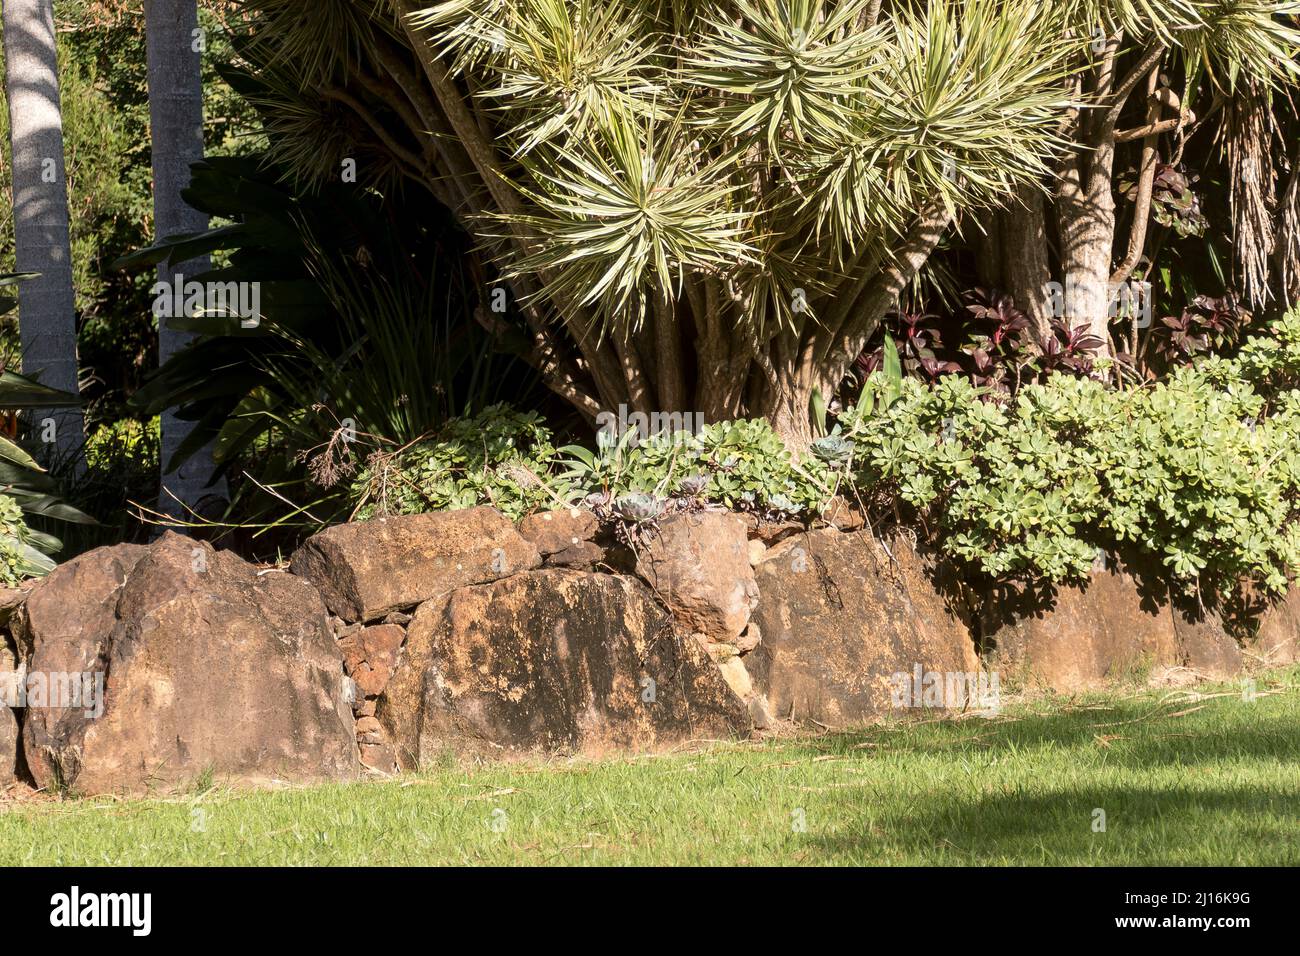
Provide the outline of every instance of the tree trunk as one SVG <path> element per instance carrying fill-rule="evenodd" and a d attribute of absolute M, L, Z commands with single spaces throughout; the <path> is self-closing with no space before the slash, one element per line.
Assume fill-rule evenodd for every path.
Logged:
<path fill-rule="evenodd" d="M 1019 187 L 1009 205 L 998 213 L 1000 249 L 1002 257 L 1003 288 L 1027 315 L 1036 338 L 1040 341 L 1050 334 L 1051 304 L 1049 285 L 1051 279 L 1046 228 L 1046 205 L 1044 193 L 1036 182 Z"/>
<path fill-rule="evenodd" d="M 1064 314 L 1073 325 L 1085 324 L 1104 343 L 1098 354 L 1111 355 L 1109 327 L 1110 290 L 1115 226 L 1115 212 L 1112 184 L 1114 145 L 1110 140 L 1101 142 L 1093 152 L 1068 159 L 1058 198 L 1059 228 L 1064 285 L 1063 294 Z"/>
<path fill-rule="evenodd" d="M 801 375 L 788 379 L 783 378 L 779 388 L 767 387 L 762 405 L 756 412 L 768 420 L 774 432 L 781 437 L 787 448 L 797 457 L 802 457 L 815 439 L 811 413 L 811 400 L 816 385 Z M 823 390 L 822 396 L 828 403 L 833 395 Z"/>
<path fill-rule="evenodd" d="M 52 0 L 3 0 L 3 37 L 10 126 L 17 271 L 40 274 L 18 285 L 22 370 L 48 386 L 79 394 L 75 302 L 70 254 L 69 220 Z M 83 468 L 84 426 L 80 408 L 32 410 L 35 435 L 54 444 L 44 455 L 72 462 L 76 472 Z"/>
<path fill-rule="evenodd" d="M 208 226 L 207 215 L 187 205 L 180 192 L 190 184 L 190 165 L 203 159 L 203 110 L 200 66 L 201 54 L 196 41 L 198 25 L 196 0 L 145 0 L 147 63 L 154 186 L 155 239 L 182 233 L 203 232 Z M 191 457 L 175 472 L 167 472 L 168 462 L 193 429 L 193 423 L 178 419 L 173 410 L 166 410 L 161 419 L 161 481 L 160 510 L 179 518 L 187 508 L 197 509 L 203 497 L 225 498 L 225 481 L 213 482 L 214 466 L 211 445 Z M 158 333 L 160 366 L 187 346 L 195 336 L 172 329 L 160 318 Z M 159 266 L 159 281 L 170 283 L 184 280 L 209 270 L 211 261 L 205 256 L 184 263 Z"/>
<path fill-rule="evenodd" d="M 1002 267 L 1001 236 L 1001 214 L 997 209 L 979 212 L 976 216 L 976 224 L 970 236 L 974 250 L 977 281 L 979 285 L 988 288 L 1005 288 L 1005 283 Z"/>

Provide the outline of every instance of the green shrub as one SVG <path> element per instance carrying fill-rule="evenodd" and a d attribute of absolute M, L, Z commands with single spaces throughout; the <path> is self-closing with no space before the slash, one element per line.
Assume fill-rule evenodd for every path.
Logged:
<path fill-rule="evenodd" d="M 558 500 L 561 487 L 551 475 L 557 452 L 539 415 L 497 404 L 470 418 L 451 419 L 433 440 L 417 443 L 396 454 L 375 454 L 351 484 L 350 494 L 356 518 L 468 508 L 481 503 L 491 504 L 514 519 Z"/>
<path fill-rule="evenodd" d="M 840 421 L 855 448 L 854 484 L 872 510 L 895 511 L 900 506 L 929 523 L 945 551 L 1001 578 L 1026 571 L 1058 581 L 1085 572 L 1094 562 L 1099 542 L 1089 542 L 1080 534 L 1098 522 L 1102 507 L 1098 476 L 1101 454 L 1092 441 L 1088 421 L 1113 395 L 1097 382 L 1058 375 L 1046 386 L 1026 386 L 1009 406 L 983 401 L 983 393 L 963 378 L 948 375 L 931 388 L 912 378 L 904 381 L 901 396 L 882 413 L 847 412 Z"/>
<path fill-rule="evenodd" d="M 797 464 L 766 420 L 738 421 L 707 424 L 696 433 L 680 431 L 673 434 L 661 433 L 642 438 L 629 431 L 621 440 L 602 445 L 594 452 L 574 445 L 561 449 L 571 455 L 565 477 L 586 493 L 607 492 L 613 498 L 636 492 L 664 496 L 682 494 L 685 480 L 692 496 L 733 509 L 787 515 L 818 512 L 833 493 L 833 476 L 827 466 L 814 457 Z"/>
<path fill-rule="evenodd" d="M 1243 344 L 1234 358 L 1226 359 L 1215 356 L 1207 358 L 1197 366 L 1210 380 L 1223 387 L 1229 387 L 1238 380 L 1244 380 L 1268 400 L 1300 388 L 1300 307 L 1296 307 L 1270 326 L 1267 334 L 1252 336 Z"/>
<path fill-rule="evenodd" d="M 97 427 L 87 440 L 85 450 L 87 470 L 107 480 L 116 479 L 128 480 L 140 475 L 156 476 L 159 470 L 160 442 L 160 421 L 157 416 L 145 423 L 135 419 L 123 419 Z"/>
<path fill-rule="evenodd" d="M 885 413 L 850 410 L 841 421 L 847 437 L 856 444 L 856 487 L 877 508 L 901 504 L 935 531 L 940 549 L 995 576 L 1063 581 L 1086 576 L 1099 553 L 1133 548 L 1159 558 L 1174 578 L 1229 588 L 1244 575 L 1278 591 L 1300 567 L 1300 540 L 1295 525 L 1300 482 L 1300 393 L 1282 387 L 1270 401 L 1256 388 L 1295 373 L 1300 323 L 1291 319 L 1274 340 L 1254 339 L 1236 360 L 1211 359 L 1148 388 L 1114 391 L 1095 381 L 1061 376 L 1022 389 L 1008 406 L 992 402 L 963 379 L 948 376 L 931 389 L 911 380 Z"/>
<path fill-rule="evenodd" d="M 708 424 L 697 433 L 658 434 L 634 443 L 634 433 L 593 450 L 577 446 L 554 447 L 551 434 L 537 415 L 494 404 L 475 417 L 450 421 L 432 441 L 418 443 L 395 455 L 375 455 L 350 486 L 357 518 L 463 508 L 488 502 L 514 519 L 534 510 L 575 503 L 594 493 L 607 493 L 612 498 L 639 492 L 665 497 L 682 493 L 686 478 L 700 484 L 690 496 L 740 509 L 777 514 L 798 514 L 816 511 L 833 494 L 833 472 L 817 459 L 797 464 L 765 420 Z"/>

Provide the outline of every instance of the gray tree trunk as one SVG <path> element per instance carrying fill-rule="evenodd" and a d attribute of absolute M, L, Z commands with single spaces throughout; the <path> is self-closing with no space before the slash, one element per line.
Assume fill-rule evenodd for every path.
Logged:
<path fill-rule="evenodd" d="M 1048 258 L 1048 243 L 1046 231 L 1046 203 L 1044 194 L 1036 183 L 1028 183 L 1018 188 L 1010 202 L 999 214 L 1000 251 L 1003 258 L 1003 287 L 1029 318 L 1035 337 L 1040 341 L 1050 334 L 1051 312 L 1051 297 L 1048 289 L 1052 276 Z"/>
<path fill-rule="evenodd" d="M 154 188 L 155 233 L 159 240 L 176 234 L 200 232 L 208 227 L 207 215 L 187 205 L 180 195 L 190 182 L 190 165 L 204 158 L 201 53 L 195 38 L 198 25 L 196 0 L 144 0 Z M 173 472 L 167 473 L 168 461 L 193 429 L 193 423 L 179 419 L 169 409 L 161 417 L 162 485 L 160 510 L 178 517 L 184 513 L 184 505 L 197 510 L 204 499 L 222 499 L 226 494 L 224 480 L 211 485 L 214 468 L 210 445 Z M 167 328 L 166 319 L 159 319 L 159 360 L 160 366 L 193 340 L 192 334 Z M 210 269 L 210 261 L 206 256 L 180 264 L 159 266 L 159 281 L 174 283 L 178 275 L 186 279 Z"/>
<path fill-rule="evenodd" d="M 1104 356 L 1110 356 L 1109 311 L 1111 296 L 1110 282 L 1115 226 L 1115 210 L 1112 191 L 1113 145 L 1107 144 L 1097 149 L 1076 179 L 1066 178 L 1067 190 L 1058 199 L 1062 264 L 1067 296 L 1066 315 L 1074 325 L 1087 324 L 1090 332 L 1106 343 L 1098 352 Z"/>
<path fill-rule="evenodd" d="M 18 285 L 23 372 L 48 386 L 79 394 L 74 290 L 70 254 L 68 203 L 52 0 L 3 0 L 3 36 L 6 86 L 10 125 L 17 271 L 40 274 Z M 32 410 L 34 436 L 53 445 L 45 454 L 47 461 L 54 455 L 79 469 L 84 447 L 83 417 L 80 408 Z"/>

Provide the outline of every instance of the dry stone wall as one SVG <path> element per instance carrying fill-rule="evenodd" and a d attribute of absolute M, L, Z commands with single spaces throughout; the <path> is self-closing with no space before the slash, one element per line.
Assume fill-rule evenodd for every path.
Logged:
<path fill-rule="evenodd" d="M 525 754 L 639 752 L 806 726 L 837 728 L 863 723 L 907 707 L 963 709 L 990 707 L 989 682 L 1069 693 L 1160 669 L 1197 677 L 1229 678 L 1246 666 L 1299 660 L 1300 598 L 1258 604 L 1244 616 L 1173 599 L 1157 578 L 1123 567 L 1099 570 L 1084 585 L 1053 591 L 976 587 L 902 538 L 879 540 L 846 502 L 819 529 L 702 509 L 667 516 L 648 534 L 616 536 L 588 510 L 565 509 L 528 516 L 517 526 L 489 507 L 330 527 L 304 543 L 285 568 L 252 566 L 235 555 L 169 532 L 150 545 L 105 547 L 66 562 L 44 580 L 0 594 L 0 786 L 16 782 L 82 794 L 172 791 L 203 777 L 251 785 L 348 779 L 413 769 L 445 755 L 499 757 Z"/>

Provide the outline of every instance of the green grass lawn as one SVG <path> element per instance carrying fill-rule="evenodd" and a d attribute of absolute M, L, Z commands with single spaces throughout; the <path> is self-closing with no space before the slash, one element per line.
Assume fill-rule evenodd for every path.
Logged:
<path fill-rule="evenodd" d="M 605 761 L 561 760 L 466 769 L 449 767 L 385 782 L 241 793 L 218 789 L 165 800 L 19 801 L 0 809 L 0 864 L 978 864 L 1300 864 L 1300 669 L 1257 676 L 1258 698 L 1245 701 L 1240 685 L 1200 686 L 1190 690 L 1034 700 L 1007 706 L 999 717 L 881 725 L 857 732 L 755 743 L 710 745 L 690 752 Z M 1093 832 L 1097 809 L 1105 811 L 1105 832 Z"/>

